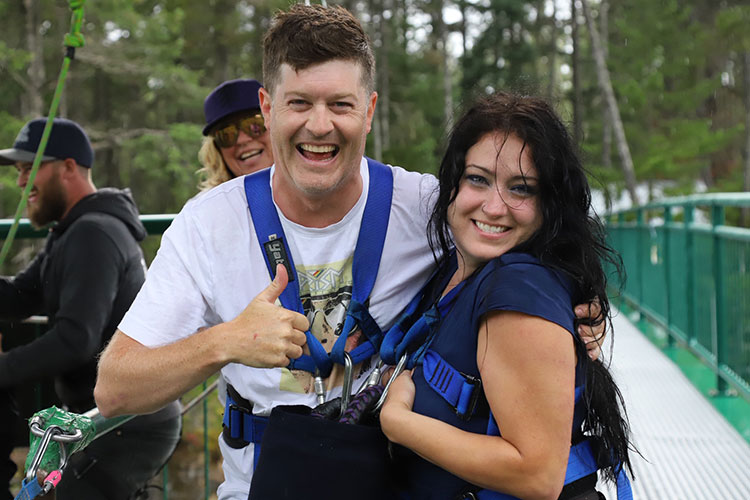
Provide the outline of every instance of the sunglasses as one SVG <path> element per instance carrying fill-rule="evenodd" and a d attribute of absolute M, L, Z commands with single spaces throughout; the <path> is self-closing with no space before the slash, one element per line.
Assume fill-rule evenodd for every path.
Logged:
<path fill-rule="evenodd" d="M 227 122 L 215 130 L 213 134 L 214 140 L 217 146 L 221 148 L 228 148 L 234 146 L 238 139 L 240 131 L 253 138 L 257 138 L 264 134 L 266 130 L 263 118 L 261 114 L 257 114 L 238 118 Z"/>

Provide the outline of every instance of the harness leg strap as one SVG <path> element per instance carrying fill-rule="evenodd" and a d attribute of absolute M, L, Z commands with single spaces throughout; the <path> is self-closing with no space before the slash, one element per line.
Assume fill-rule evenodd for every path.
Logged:
<path fill-rule="evenodd" d="M 257 416 L 252 413 L 252 404 L 238 394 L 234 388 L 228 385 L 227 392 L 226 405 L 222 423 L 223 428 L 222 435 L 227 445 L 234 449 L 244 448 L 250 443 L 254 443 L 254 467 L 257 463 L 260 453 L 262 437 L 268 421 L 268 417 Z"/>

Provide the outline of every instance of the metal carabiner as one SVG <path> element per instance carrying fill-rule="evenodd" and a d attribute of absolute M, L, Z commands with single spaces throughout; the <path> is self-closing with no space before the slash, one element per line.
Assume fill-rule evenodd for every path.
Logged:
<path fill-rule="evenodd" d="M 324 382 L 320 374 L 320 371 L 316 368 L 314 379 L 314 390 L 316 394 L 316 400 L 318 405 L 325 403 L 326 399 L 326 391 Z"/>
<path fill-rule="evenodd" d="M 53 426 L 59 428 L 61 432 L 60 435 L 57 435 L 52 439 L 57 442 L 68 443 L 79 441 L 83 436 L 83 432 L 77 428 L 73 434 L 65 433 L 63 429 L 58 426 Z M 36 437 L 43 437 L 46 431 L 41 426 L 43 422 L 39 416 L 34 416 L 29 423 L 30 430 Z"/>
<path fill-rule="evenodd" d="M 385 363 L 381 358 L 378 362 L 373 370 L 364 382 L 356 392 L 358 394 L 367 388 L 379 384 L 382 373 L 382 368 Z"/>
<path fill-rule="evenodd" d="M 60 453 L 60 459 L 58 469 L 63 470 L 67 463 L 67 450 L 64 444 L 79 441 L 83 436 L 81 429 L 76 429 L 74 433 L 70 434 L 66 433 L 62 427 L 55 425 L 51 425 L 44 431 L 41 426 L 43 422 L 39 416 L 34 416 L 29 423 L 30 430 L 32 434 L 42 439 L 32 461 L 31 465 L 26 474 L 26 480 L 36 479 L 36 474 L 41 463 L 43 456 L 47 449 L 50 442 L 54 440 L 59 443 Z"/>
<path fill-rule="evenodd" d="M 343 415 L 347 408 L 351 399 L 351 389 L 353 381 L 353 361 L 349 352 L 344 352 L 344 378 L 342 386 L 342 391 L 339 416 Z"/>
<path fill-rule="evenodd" d="M 386 384 L 380 397 L 378 401 L 374 407 L 373 411 L 377 411 L 381 408 L 384 403 L 387 396 L 388 391 L 392 383 L 395 379 L 405 368 L 408 356 L 407 354 L 402 355 L 402 356 L 397 364 L 391 377 Z"/>
<path fill-rule="evenodd" d="M 54 435 L 62 433 L 62 429 L 58 426 L 53 425 L 46 429 L 42 437 L 41 441 L 30 466 L 26 474 L 26 481 L 36 480 L 36 475 L 44 454 L 46 451 Z M 66 454 L 66 451 L 61 451 L 61 455 Z M 64 446 L 60 446 L 61 450 L 64 450 Z"/>

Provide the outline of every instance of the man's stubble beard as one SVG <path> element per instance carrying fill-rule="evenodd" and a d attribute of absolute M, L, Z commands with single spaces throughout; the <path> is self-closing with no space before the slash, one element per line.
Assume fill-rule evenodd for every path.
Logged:
<path fill-rule="evenodd" d="M 67 200 L 66 192 L 63 189 L 58 175 L 49 180 L 49 181 L 42 191 L 38 189 L 38 197 L 35 205 L 29 206 L 28 215 L 33 226 L 37 228 L 42 228 L 53 222 L 60 220 L 65 212 Z"/>

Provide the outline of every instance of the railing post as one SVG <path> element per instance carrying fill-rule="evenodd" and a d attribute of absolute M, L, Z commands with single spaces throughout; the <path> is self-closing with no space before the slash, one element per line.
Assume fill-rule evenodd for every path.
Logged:
<path fill-rule="evenodd" d="M 714 263 L 714 271 L 713 275 L 715 292 L 715 301 L 714 336 L 713 347 L 716 360 L 717 391 L 719 395 L 726 393 L 727 385 L 725 381 L 720 375 L 721 368 L 726 362 L 727 349 L 726 308 L 725 273 L 724 240 L 718 233 L 717 229 L 725 224 L 725 207 L 718 205 L 711 205 L 712 219 L 712 232 Z"/>
<path fill-rule="evenodd" d="M 625 248 L 625 243 L 624 245 L 625 237 L 624 235 L 625 231 L 626 215 L 623 211 L 617 214 L 618 232 L 618 240 L 617 242 L 618 246 L 618 250 L 623 258 L 624 260 Z M 623 285 L 623 291 L 625 291 L 624 288 L 624 282 Z"/>
<path fill-rule="evenodd" d="M 623 261 L 623 270 L 624 274 L 621 280 L 617 273 L 613 272 L 612 277 L 617 276 L 618 280 L 616 284 L 618 292 L 618 307 L 623 307 L 624 295 L 627 291 L 626 289 L 627 281 L 627 275 L 624 269 L 624 263 L 626 260 L 624 242 L 624 237 L 625 215 L 622 211 L 615 214 L 610 214 L 609 219 L 615 227 L 613 231 L 612 227 L 608 228 L 611 240 L 611 245 Z"/>
<path fill-rule="evenodd" d="M 643 252 L 643 234 L 645 225 L 644 220 L 644 210 L 640 207 L 636 209 L 636 250 L 635 254 L 636 270 L 636 275 L 638 280 L 636 294 L 637 294 L 639 321 L 642 321 L 646 318 L 642 311 L 643 303 Z"/>
<path fill-rule="evenodd" d="M 687 322 L 687 332 L 686 332 L 688 344 L 691 345 L 696 336 L 696 326 L 697 322 L 696 318 L 694 286 L 695 280 L 695 269 L 694 246 L 693 230 L 692 226 L 694 219 L 694 208 L 691 204 L 687 203 L 683 206 L 684 220 L 686 235 L 687 274 L 686 278 L 687 308 L 688 315 Z"/>
<path fill-rule="evenodd" d="M 671 348 L 674 344 L 674 340 L 672 332 L 674 331 L 672 305 L 674 302 L 672 295 L 671 278 L 671 243 L 672 217 L 671 206 L 668 205 L 664 207 L 664 239 L 663 262 L 665 277 L 666 309 L 665 307 L 667 330 L 667 346 Z"/>

